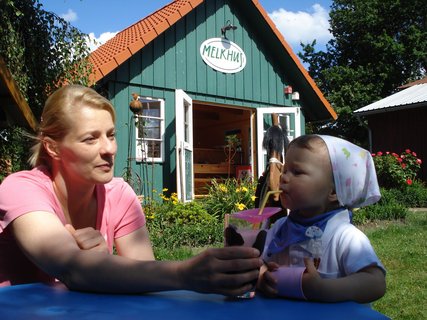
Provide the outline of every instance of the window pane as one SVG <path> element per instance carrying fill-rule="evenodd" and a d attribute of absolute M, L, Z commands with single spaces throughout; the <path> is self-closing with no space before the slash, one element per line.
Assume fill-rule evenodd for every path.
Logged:
<path fill-rule="evenodd" d="M 149 141 L 147 142 L 148 146 L 148 157 L 157 158 L 161 156 L 161 142 L 159 141 Z"/>
<path fill-rule="evenodd" d="M 140 117 L 138 121 L 138 138 L 145 139 L 160 139 L 161 137 L 161 120 L 157 119 L 144 118 Z"/>
<path fill-rule="evenodd" d="M 160 112 L 160 102 L 156 101 L 152 101 L 148 102 L 144 102 L 142 103 L 143 107 L 142 108 L 142 115 L 144 116 L 151 117 L 155 117 L 159 118 L 161 113 Z"/>

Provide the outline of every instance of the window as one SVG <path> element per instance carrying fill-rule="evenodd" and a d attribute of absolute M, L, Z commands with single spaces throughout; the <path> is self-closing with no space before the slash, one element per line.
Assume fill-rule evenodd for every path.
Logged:
<path fill-rule="evenodd" d="M 164 100 L 144 97 L 139 98 L 142 104 L 142 109 L 140 113 L 135 115 L 136 119 L 136 161 L 163 162 L 164 154 L 164 143 L 163 139 L 164 135 Z"/>

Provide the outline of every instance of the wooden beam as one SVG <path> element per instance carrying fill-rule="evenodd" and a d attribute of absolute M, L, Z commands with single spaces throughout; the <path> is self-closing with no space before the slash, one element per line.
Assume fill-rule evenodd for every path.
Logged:
<path fill-rule="evenodd" d="M 37 129 L 38 123 L 34 115 L 27 102 L 20 91 L 19 88 L 2 57 L 0 55 L 0 80 L 3 82 L 11 96 L 14 103 L 18 109 L 19 113 L 23 118 L 25 125 L 30 128 L 34 131 Z M 13 110 L 11 113 L 14 114 Z M 5 110 L 6 112 L 9 110 Z"/>

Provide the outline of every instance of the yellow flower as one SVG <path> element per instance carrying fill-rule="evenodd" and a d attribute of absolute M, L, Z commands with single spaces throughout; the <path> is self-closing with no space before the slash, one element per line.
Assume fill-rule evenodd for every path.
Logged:
<path fill-rule="evenodd" d="M 227 192 L 228 191 L 226 186 L 224 184 L 220 184 L 219 186 L 219 190 L 223 192 Z"/>
<path fill-rule="evenodd" d="M 163 187 L 162 192 L 167 192 L 168 190 L 168 188 L 164 188 Z"/>
<path fill-rule="evenodd" d="M 254 202 L 257 197 L 256 196 L 252 196 L 251 198 L 252 202 L 253 200 Z"/>
<path fill-rule="evenodd" d="M 246 192 L 249 190 L 245 187 L 242 187 L 241 190 L 242 192 Z"/>
<path fill-rule="evenodd" d="M 172 193 L 170 198 L 173 203 L 173 204 L 177 204 L 178 202 L 178 198 L 177 193 Z"/>
<path fill-rule="evenodd" d="M 162 194 L 160 194 L 159 197 L 165 201 L 168 201 L 169 199 L 169 198 Z"/>
<path fill-rule="evenodd" d="M 235 205 L 239 211 L 241 211 L 245 209 L 246 207 L 244 204 L 240 203 L 236 203 Z"/>

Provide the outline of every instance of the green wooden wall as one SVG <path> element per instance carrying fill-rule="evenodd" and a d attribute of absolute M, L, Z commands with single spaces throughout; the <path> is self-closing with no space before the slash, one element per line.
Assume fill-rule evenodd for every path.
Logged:
<path fill-rule="evenodd" d="M 257 24 L 266 22 L 248 18 L 233 5 L 233 1 L 221 0 L 207 0 L 141 50 L 100 82 L 108 91 L 109 97 L 117 109 L 117 137 L 119 146 L 116 161 L 115 176 L 123 176 L 129 163 L 131 168 L 130 172 L 133 177 L 138 176 L 145 181 L 153 181 L 153 185 L 145 186 L 145 194 L 150 188 L 159 191 L 164 187 L 175 189 L 175 113 L 175 89 L 182 89 L 195 100 L 255 108 L 259 107 L 298 106 L 298 102 L 290 99 L 289 95 L 284 95 L 283 88 L 290 83 L 291 75 L 287 74 L 287 66 L 278 64 L 277 53 L 270 49 L 267 37 L 258 31 Z M 134 157 L 135 130 L 133 126 L 132 114 L 128 108 L 132 92 L 147 96 L 165 99 L 165 162 L 161 164 L 141 164 L 132 159 L 128 161 L 130 149 L 130 157 Z M 199 54 L 199 48 L 202 42 L 209 38 L 221 37 L 220 29 L 226 24 L 228 19 L 238 30 L 226 32 L 228 39 L 239 45 L 246 54 L 247 62 L 245 69 L 236 74 L 225 74 L 215 71 L 205 64 Z"/>

